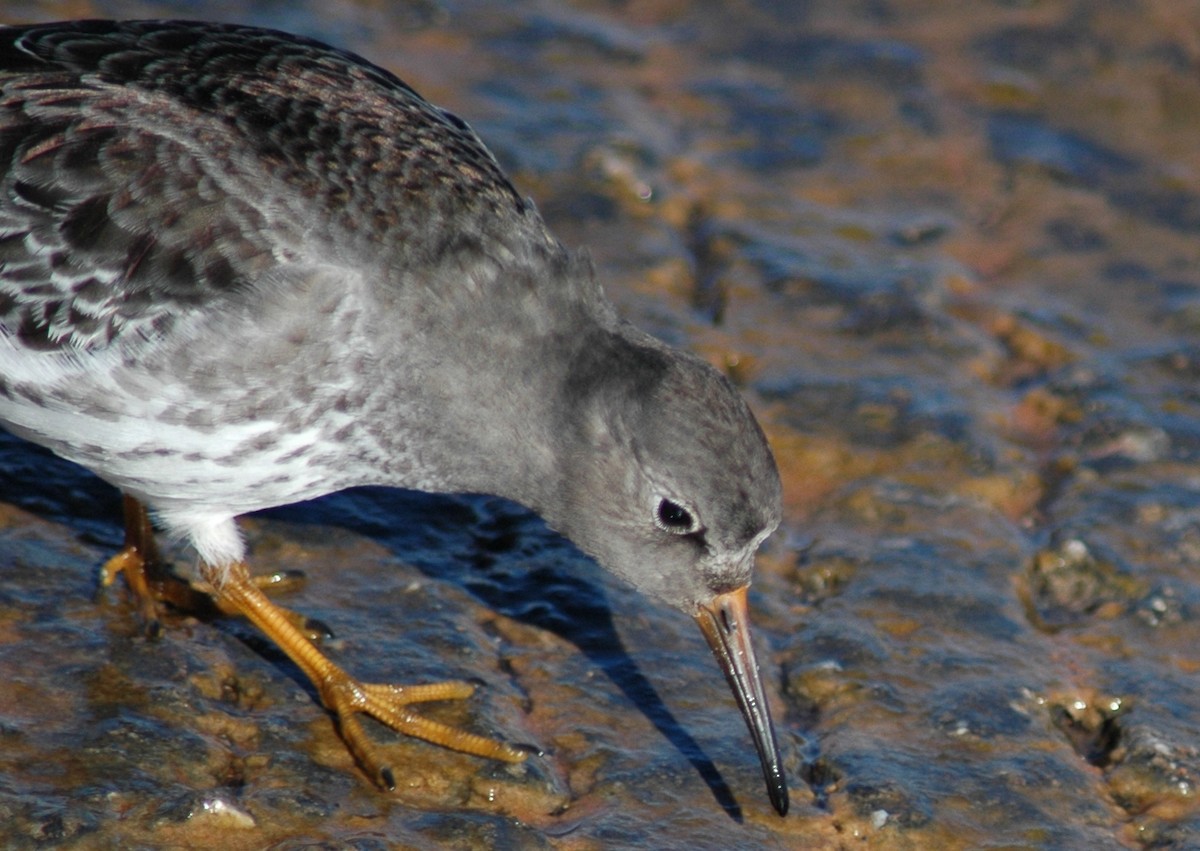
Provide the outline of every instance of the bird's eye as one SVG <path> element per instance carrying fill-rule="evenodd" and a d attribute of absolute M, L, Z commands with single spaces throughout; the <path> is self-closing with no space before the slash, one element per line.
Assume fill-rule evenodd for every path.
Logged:
<path fill-rule="evenodd" d="M 682 534 L 693 531 L 695 523 L 693 516 L 688 510 L 674 501 L 664 498 L 659 501 L 656 513 L 658 522 L 661 527 L 669 531 Z"/>

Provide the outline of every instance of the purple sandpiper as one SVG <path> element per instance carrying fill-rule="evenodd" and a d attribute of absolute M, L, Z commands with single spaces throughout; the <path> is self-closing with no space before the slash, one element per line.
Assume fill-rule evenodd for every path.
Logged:
<path fill-rule="evenodd" d="M 586 258 L 561 246 L 466 123 L 423 99 L 397 77 L 349 53 L 279 32 L 213 23 L 85 21 L 0 29 L 0 425 L 100 475 L 126 495 L 127 540 L 107 571 L 123 571 L 152 617 L 162 583 L 146 579 L 154 541 L 145 508 L 166 531 L 196 548 L 203 586 L 223 609 L 244 615 L 287 653 L 314 684 L 359 765 L 382 787 L 395 787 L 395 773 L 359 723 L 364 713 L 403 733 L 469 753 L 512 762 L 525 758 L 518 748 L 425 719 L 411 707 L 421 701 L 467 697 L 473 688 L 463 681 L 400 687 L 359 682 L 329 660 L 292 613 L 271 602 L 249 575 L 237 516 L 359 485 L 498 494 L 529 506 L 619 578 L 695 617 L 726 675 L 754 738 L 774 809 L 787 812 L 787 786 L 749 631 L 746 596 L 756 549 L 780 522 L 781 486 L 774 459 L 751 411 L 726 379 L 698 358 L 663 344 L 617 317 Z"/>

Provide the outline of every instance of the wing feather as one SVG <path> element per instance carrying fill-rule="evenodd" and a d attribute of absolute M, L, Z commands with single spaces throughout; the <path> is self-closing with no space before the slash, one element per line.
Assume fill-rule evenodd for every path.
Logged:
<path fill-rule="evenodd" d="M 552 245 L 539 219 L 504 177 L 494 159 L 466 124 L 425 101 L 402 81 L 357 57 L 304 39 L 252 28 L 183 22 L 81 22 L 0 30 L 0 333 L 26 349 L 87 351 L 156 336 L 189 313 L 244 294 L 267 271 L 282 264 L 337 263 L 398 281 L 406 264 L 431 269 L 466 246 L 476 250 L 519 229 Z"/>

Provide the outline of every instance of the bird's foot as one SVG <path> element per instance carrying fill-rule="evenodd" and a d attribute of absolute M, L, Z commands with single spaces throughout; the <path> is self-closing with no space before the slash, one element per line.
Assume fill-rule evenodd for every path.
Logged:
<path fill-rule="evenodd" d="M 395 731 L 461 752 L 513 763 L 524 760 L 527 753 L 508 744 L 426 718 L 409 708 L 414 704 L 433 701 L 465 699 L 474 692 L 474 686 L 464 680 L 412 686 L 360 683 L 327 658 L 289 617 L 290 613 L 271 602 L 251 579 L 245 565 L 238 564 L 224 572 L 217 599 L 220 605 L 232 608 L 252 622 L 295 662 L 316 687 L 325 706 L 334 714 L 342 737 L 360 767 L 380 786 L 390 790 L 395 788 L 395 777 L 391 767 L 367 735 L 358 716 L 369 715 Z"/>
<path fill-rule="evenodd" d="M 142 555 L 138 550 L 126 546 L 103 564 L 100 570 L 100 584 L 103 589 L 112 585 L 120 575 L 124 575 L 129 589 L 135 596 L 142 619 L 144 631 L 148 637 L 157 637 L 161 632 L 157 595 L 151 590 L 147 572 L 147 565 Z"/>
<path fill-rule="evenodd" d="M 144 506 L 134 497 L 123 495 L 125 538 L 123 548 L 103 564 L 100 570 L 100 584 L 102 588 L 110 587 L 121 574 L 137 601 L 145 635 L 156 639 L 162 632 L 161 608 L 163 604 L 201 619 L 210 620 L 218 616 L 238 614 L 237 610 L 223 605 L 219 597 L 207 583 L 194 583 L 172 571 L 160 554 L 148 514 Z M 261 590 L 271 593 L 290 591 L 303 584 L 304 577 L 301 571 L 279 571 L 272 574 L 254 577 L 250 581 Z M 276 608 L 313 642 L 332 637 L 332 633 L 324 623 L 282 607 Z"/>
<path fill-rule="evenodd" d="M 363 684 L 339 669 L 335 669 L 318 687 L 324 704 L 335 714 L 341 735 L 356 761 L 378 786 L 388 790 L 395 790 L 395 777 L 391 767 L 364 730 L 358 715 L 369 715 L 397 732 L 460 752 L 512 763 L 523 761 L 527 754 L 511 745 L 426 718 L 409 708 L 414 704 L 433 701 L 465 699 L 473 694 L 475 686 L 463 681 L 449 681 L 420 685 Z"/>
<path fill-rule="evenodd" d="M 105 562 L 100 571 L 100 587 L 110 587 L 119 575 L 123 575 L 127 585 L 137 600 L 145 634 L 156 639 L 162 632 L 160 604 L 166 603 L 181 609 L 194 609 L 201 606 L 204 595 L 197 591 L 184 579 L 171 572 L 162 560 L 155 540 L 152 526 L 144 506 L 135 498 L 125 495 L 123 503 L 125 526 L 125 540 L 121 550 Z"/>

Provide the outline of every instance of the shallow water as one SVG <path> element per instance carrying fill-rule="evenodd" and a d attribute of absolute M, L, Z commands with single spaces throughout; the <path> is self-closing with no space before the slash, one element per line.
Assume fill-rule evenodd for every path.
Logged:
<path fill-rule="evenodd" d="M 548 751 L 516 771 L 379 733 L 407 769 L 396 796 L 378 795 L 354 771 L 327 718 L 292 668 L 242 624 L 180 621 L 156 644 L 141 639 L 132 609 L 117 588 L 96 596 L 95 569 L 120 542 L 117 497 L 104 485 L 26 444 L 0 436 L 0 796 L 5 847 L 906 848 L 1073 849 L 1198 847 L 1200 511 L 1200 12 L 1174 0 L 906 2 L 484 3 L 208 4 L 205 16 L 278 26 L 336 42 L 395 70 L 428 97 L 469 119 L 565 242 L 587 246 L 621 310 L 662 337 L 701 352 L 737 380 L 762 418 L 785 474 L 786 521 L 762 553 L 752 599 L 760 652 L 793 786 L 792 814 L 781 820 L 769 808 L 746 731 L 715 665 L 686 619 L 617 585 L 521 509 L 501 501 L 361 490 L 249 520 L 256 569 L 303 568 L 310 580 L 286 601 L 337 632 L 332 651 L 364 679 L 422 681 L 451 676 L 479 680 L 479 695 L 441 715 Z M 193 3 L 13 3 L 0 12 L 9 21 L 81 16 L 196 15 Z"/>

